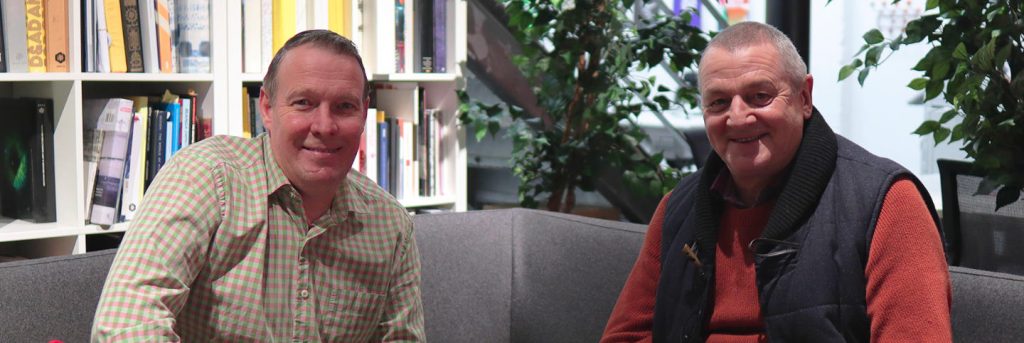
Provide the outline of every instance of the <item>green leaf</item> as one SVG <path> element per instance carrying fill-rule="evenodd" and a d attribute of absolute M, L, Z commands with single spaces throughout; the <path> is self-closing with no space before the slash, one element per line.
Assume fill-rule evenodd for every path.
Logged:
<path fill-rule="evenodd" d="M 943 82 L 940 80 L 933 79 L 929 81 L 929 82 L 926 88 L 925 101 L 932 99 L 938 96 L 942 92 L 943 86 Z"/>
<path fill-rule="evenodd" d="M 910 82 L 907 86 L 908 87 L 914 90 L 915 90 L 919 91 L 924 89 L 927 85 L 929 80 L 926 78 L 916 78 Z"/>
<path fill-rule="evenodd" d="M 884 37 L 882 33 L 877 29 L 873 29 L 865 34 L 864 33 L 863 38 L 867 44 L 877 44 L 883 41 Z"/>
<path fill-rule="evenodd" d="M 944 113 L 943 114 L 939 120 L 939 122 L 943 124 L 947 122 L 956 116 L 958 112 L 956 110 L 950 109 L 952 110 L 949 110 Z"/>
<path fill-rule="evenodd" d="M 950 142 L 951 143 L 958 141 L 964 138 L 963 126 L 962 124 L 958 124 L 953 127 L 951 135 Z"/>
<path fill-rule="evenodd" d="M 995 39 L 984 45 L 981 49 L 979 49 L 972 60 L 974 64 L 983 70 L 988 71 L 994 67 L 993 62 L 995 58 Z"/>
<path fill-rule="evenodd" d="M 880 55 L 883 50 L 885 46 L 883 45 L 878 45 L 868 50 L 865 56 L 865 65 L 872 66 L 876 66 L 878 63 Z"/>
<path fill-rule="evenodd" d="M 927 120 L 920 125 L 913 133 L 919 135 L 926 135 L 932 133 L 942 126 L 936 121 L 932 120 Z"/>
<path fill-rule="evenodd" d="M 931 76 L 930 74 L 932 80 L 940 80 L 945 78 L 949 71 L 950 67 L 950 61 L 946 60 L 938 61 L 932 66 L 931 72 Z"/>
<path fill-rule="evenodd" d="M 939 4 L 939 0 L 927 0 L 925 10 L 927 11 L 937 7 Z"/>
<path fill-rule="evenodd" d="M 863 86 L 864 82 L 867 77 L 869 73 L 869 69 L 865 68 L 859 72 L 858 79 L 858 81 L 861 86 Z"/>
<path fill-rule="evenodd" d="M 942 142 L 947 138 L 948 138 L 951 133 L 951 130 L 947 128 L 943 127 L 939 127 L 933 134 L 934 141 L 936 146 Z"/>
<path fill-rule="evenodd" d="M 1020 200 L 1021 192 L 1020 188 L 1008 187 L 1004 187 L 997 192 L 996 201 L 995 211 L 997 211 L 1001 208 L 1005 206 L 1013 203 Z"/>
<path fill-rule="evenodd" d="M 477 141 L 482 141 L 485 136 L 486 136 L 487 132 L 487 126 L 483 125 L 477 125 L 476 128 L 475 133 L 475 137 Z"/>
<path fill-rule="evenodd" d="M 967 52 L 965 44 L 961 41 L 956 47 L 954 50 L 953 55 L 954 58 L 962 60 L 968 60 L 969 56 Z"/>
<path fill-rule="evenodd" d="M 842 81 L 851 75 L 856 69 L 862 65 L 861 59 L 855 59 L 849 64 L 844 66 L 840 69 L 838 81 Z"/>

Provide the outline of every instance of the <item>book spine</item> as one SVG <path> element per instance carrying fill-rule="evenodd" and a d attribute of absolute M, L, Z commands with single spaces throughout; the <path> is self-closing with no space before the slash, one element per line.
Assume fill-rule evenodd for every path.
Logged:
<path fill-rule="evenodd" d="M 210 4 L 209 0 L 176 0 L 176 6 L 178 38 L 177 43 L 179 63 L 179 71 L 183 73 L 210 73 L 210 67 Z"/>
<path fill-rule="evenodd" d="M 262 30 L 261 14 L 262 8 L 261 0 L 243 0 L 243 64 L 245 73 L 260 73 L 262 64 L 261 53 L 261 44 L 262 38 L 260 37 Z"/>
<path fill-rule="evenodd" d="M 42 0 L 25 0 L 26 31 L 28 60 L 29 72 L 46 72 L 46 55 L 44 21 Z"/>
<path fill-rule="evenodd" d="M 351 38 L 352 36 L 351 26 L 352 22 L 352 15 L 350 11 L 351 4 L 351 0 L 337 0 L 335 1 L 328 1 L 328 25 L 329 29 L 345 37 Z"/>
<path fill-rule="evenodd" d="M 155 178 L 159 170 L 162 166 L 164 146 L 165 146 L 164 132 L 164 128 L 166 120 L 166 112 L 160 109 L 150 107 L 149 134 L 149 140 L 147 146 L 147 163 L 144 187 L 148 188 L 151 183 Z"/>
<path fill-rule="evenodd" d="M 144 68 L 141 24 L 138 0 L 121 0 L 121 10 L 123 31 L 127 68 L 128 72 L 138 73 L 145 72 Z"/>
<path fill-rule="evenodd" d="M 376 119 L 377 115 L 377 110 L 374 108 L 369 108 L 367 112 L 367 118 L 364 130 L 366 137 L 366 146 L 365 150 L 366 156 L 366 169 L 364 173 L 365 175 L 375 182 L 378 178 L 377 172 L 378 166 L 377 148 L 379 143 L 377 136 L 377 123 Z"/>
<path fill-rule="evenodd" d="M 444 0 L 416 0 L 417 7 L 416 12 L 418 22 L 417 33 L 417 48 L 420 68 L 416 72 L 430 73 L 434 72 L 434 62 L 433 58 L 434 52 L 434 39 L 433 35 L 434 25 L 434 2 Z"/>
<path fill-rule="evenodd" d="M 96 51 L 97 49 L 95 17 L 93 8 L 94 4 L 94 0 L 83 0 L 81 11 L 82 11 L 81 28 L 81 39 L 84 43 L 82 50 L 83 57 L 81 61 L 81 71 L 86 72 L 96 72 Z"/>
<path fill-rule="evenodd" d="M 96 27 L 96 72 L 107 73 L 111 71 L 110 51 L 111 39 L 110 33 L 107 29 L 106 12 L 104 4 L 104 0 L 96 0 L 93 6 L 94 20 L 94 24 Z"/>
<path fill-rule="evenodd" d="M 396 73 L 405 73 L 405 62 L 406 36 L 405 38 L 406 28 L 405 14 L 406 10 L 405 6 L 407 0 L 395 0 L 395 16 L 394 20 L 395 26 L 395 42 L 394 49 L 395 63 L 394 67 Z M 385 23 L 379 23 L 379 25 L 387 25 Z"/>
<path fill-rule="evenodd" d="M 2 9 L 4 5 L 2 1 L 0 1 L 0 72 L 8 72 L 7 64 L 8 66 L 8 60 L 6 44 L 4 37 L 4 21 L 2 13 L 3 11 Z"/>
<path fill-rule="evenodd" d="M 261 19 L 261 30 L 259 43 L 261 60 L 260 69 L 259 73 L 263 73 L 267 70 L 275 52 L 274 45 L 274 0 L 261 0 L 261 7 L 260 11 Z"/>
<path fill-rule="evenodd" d="M 147 166 L 146 155 L 149 134 L 148 129 L 149 115 L 148 98 L 144 96 L 136 96 L 129 99 L 133 101 L 133 125 L 131 131 L 129 158 L 126 163 L 126 175 L 122 192 L 121 209 L 120 214 L 123 221 L 128 221 L 132 220 L 143 198 L 145 171 Z"/>
<path fill-rule="evenodd" d="M 127 63 L 121 11 L 120 0 L 103 0 L 106 25 L 109 39 L 109 50 L 110 72 L 117 73 L 122 73 L 127 72 Z"/>
<path fill-rule="evenodd" d="M 32 190 L 32 217 L 37 222 L 56 222 L 54 155 L 54 137 L 53 102 L 49 99 L 31 99 L 35 104 L 35 121 L 36 129 L 31 143 L 33 171 Z"/>
<path fill-rule="evenodd" d="M 273 51 L 275 54 L 284 44 L 288 40 L 296 33 L 296 9 L 295 0 L 271 0 L 273 5 Z"/>
<path fill-rule="evenodd" d="M 156 22 L 157 18 L 156 5 L 153 0 L 142 0 L 138 2 L 139 29 L 141 41 L 143 65 L 144 72 L 151 73 L 155 73 L 160 72 L 157 31 L 157 26 Z"/>
<path fill-rule="evenodd" d="M 3 0 L 3 6 L 2 11 L 5 37 L 4 38 L 6 44 L 5 48 L 8 58 L 8 64 L 7 68 L 9 72 L 29 72 L 27 36 L 25 33 L 26 27 L 26 9 L 24 0 Z"/>
<path fill-rule="evenodd" d="M 390 132 L 389 124 L 386 117 L 386 113 L 381 110 L 377 110 L 377 117 L 378 142 L 377 146 L 379 150 L 378 155 L 378 183 L 381 188 L 387 191 L 390 191 L 390 170 L 389 166 L 390 162 L 390 148 L 389 150 L 390 141 L 389 130 Z"/>
<path fill-rule="evenodd" d="M 434 72 L 443 73 L 447 73 L 447 61 L 446 57 L 447 49 L 447 15 L 448 13 L 447 0 L 434 0 L 433 37 L 433 56 Z"/>
<path fill-rule="evenodd" d="M 175 69 L 173 61 L 172 50 L 172 41 L 170 20 L 170 10 L 168 0 L 155 0 L 156 16 L 156 24 L 157 42 L 160 71 L 164 73 L 174 73 Z"/>
<path fill-rule="evenodd" d="M 70 72 L 70 66 L 68 61 L 69 45 L 69 40 L 67 4 L 67 0 L 45 0 L 44 12 L 45 18 L 44 22 L 46 35 L 46 70 L 49 72 Z M 87 35 L 87 31 L 83 31 L 83 35 Z"/>
<path fill-rule="evenodd" d="M 93 224 L 106 225 L 112 225 L 118 217 L 117 205 L 122 187 L 125 160 L 127 156 L 127 150 L 132 121 L 132 101 L 127 99 L 115 99 L 109 100 L 116 104 L 113 127 L 104 137 L 103 148 L 100 159 L 93 196 L 93 202 L 90 220 Z"/>

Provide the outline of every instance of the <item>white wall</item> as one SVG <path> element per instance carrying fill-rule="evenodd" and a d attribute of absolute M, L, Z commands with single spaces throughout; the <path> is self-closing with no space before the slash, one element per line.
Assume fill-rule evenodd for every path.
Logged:
<path fill-rule="evenodd" d="M 891 24 L 889 1 L 868 1 L 836 0 L 826 6 L 826 0 L 812 0 L 810 33 L 810 71 L 815 80 L 812 100 L 836 132 L 859 144 L 872 153 L 894 160 L 919 176 L 925 184 L 937 206 L 942 206 L 938 175 L 935 171 L 931 137 L 920 137 L 912 133 L 925 118 L 925 106 L 909 104 L 919 94 L 905 86 L 914 78 L 920 77 L 920 73 L 910 69 L 927 53 L 928 46 L 922 43 L 903 47 L 869 75 L 863 87 L 856 82 L 856 73 L 842 82 L 837 82 L 839 69 L 850 62 L 857 51 L 864 42 L 861 36 L 870 29 Z M 918 6 L 923 11 L 923 2 L 912 2 Z"/>

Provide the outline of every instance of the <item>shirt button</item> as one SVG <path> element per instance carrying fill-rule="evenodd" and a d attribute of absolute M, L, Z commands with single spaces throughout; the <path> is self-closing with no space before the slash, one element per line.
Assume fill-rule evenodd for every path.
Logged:
<path fill-rule="evenodd" d="M 298 262 L 299 261 L 300 264 L 305 264 L 307 263 L 307 259 L 305 257 L 301 257 L 300 255 Z"/>
<path fill-rule="evenodd" d="M 309 294 L 308 290 L 304 289 L 300 291 L 300 297 L 304 299 L 307 298 L 308 298 Z"/>

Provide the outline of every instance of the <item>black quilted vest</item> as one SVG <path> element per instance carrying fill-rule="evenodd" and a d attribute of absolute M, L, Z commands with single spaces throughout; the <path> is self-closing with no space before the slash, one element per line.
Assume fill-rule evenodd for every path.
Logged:
<path fill-rule="evenodd" d="M 916 183 L 938 227 L 938 219 L 927 191 L 911 173 L 890 160 L 875 156 L 851 142 L 833 133 L 816 110 L 805 126 L 803 140 L 761 237 L 754 242 L 756 279 L 761 309 L 768 340 L 774 342 L 869 342 L 870 325 L 866 312 L 864 271 L 875 224 L 888 188 L 897 177 L 905 175 Z M 724 164 L 713 152 L 705 168 L 683 180 L 672 193 L 666 207 L 661 247 L 662 267 L 657 291 L 653 328 L 654 342 L 704 342 L 713 304 L 715 247 L 722 202 L 709 193 L 709 186 Z M 695 246 L 703 267 L 699 268 L 682 250 L 684 244 Z"/>

